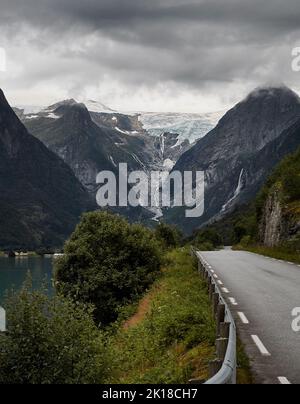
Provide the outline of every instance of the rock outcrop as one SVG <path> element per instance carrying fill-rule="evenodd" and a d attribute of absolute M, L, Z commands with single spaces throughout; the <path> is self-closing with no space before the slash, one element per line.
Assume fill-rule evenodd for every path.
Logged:
<path fill-rule="evenodd" d="M 260 224 L 260 238 L 263 244 L 268 247 L 273 247 L 279 245 L 282 238 L 283 232 L 283 214 L 282 207 L 278 191 L 274 191 L 271 195 L 269 195 L 266 202 L 264 207 L 263 216 L 262 220 Z"/>

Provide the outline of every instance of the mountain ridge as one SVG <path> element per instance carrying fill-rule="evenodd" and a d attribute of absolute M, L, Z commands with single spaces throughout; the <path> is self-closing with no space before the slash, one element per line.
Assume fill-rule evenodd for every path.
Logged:
<path fill-rule="evenodd" d="M 177 210 L 175 219 L 170 212 L 168 220 L 175 220 L 177 224 L 191 231 L 195 228 L 199 227 L 212 220 L 224 210 L 233 208 L 236 204 L 243 203 L 254 197 L 262 182 L 270 172 L 271 168 L 265 161 L 261 161 L 261 165 L 254 164 L 259 154 L 268 144 L 272 144 L 283 132 L 294 125 L 300 118 L 300 104 L 298 94 L 285 87 L 276 88 L 262 88 L 254 90 L 249 96 L 235 106 L 219 121 L 218 125 L 194 146 L 180 157 L 173 170 L 182 172 L 199 170 L 206 172 L 205 214 L 202 218 L 195 220 L 185 220 L 183 213 Z M 276 164 L 280 160 L 276 160 L 271 163 Z M 255 167 L 256 172 L 249 169 Z"/>
<path fill-rule="evenodd" d="M 69 167 L 57 156 L 53 153 L 41 142 L 29 133 L 9 105 L 2 90 L 0 90 L 0 190 L 1 194 L 0 245 L 2 249 L 29 248 L 35 249 L 46 246 L 53 247 L 60 247 L 76 225 L 82 212 L 96 207 L 82 186 L 77 180 Z"/>

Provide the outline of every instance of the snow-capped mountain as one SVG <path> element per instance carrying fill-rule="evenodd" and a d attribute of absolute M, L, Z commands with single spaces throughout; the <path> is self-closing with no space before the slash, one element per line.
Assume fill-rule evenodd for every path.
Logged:
<path fill-rule="evenodd" d="M 129 171 L 138 170 L 150 174 L 151 170 L 172 171 L 205 171 L 206 175 L 205 212 L 203 217 L 187 221 L 182 209 L 151 209 L 152 220 L 156 220 L 163 215 L 165 220 L 180 225 L 185 232 L 191 232 L 196 228 L 228 212 L 236 205 L 250 201 L 273 168 L 287 152 L 293 151 L 299 144 L 299 132 L 292 130 L 294 125 L 300 121 L 300 101 L 298 96 L 287 88 L 268 88 L 255 91 L 229 111 L 220 119 L 222 113 L 202 114 L 154 113 L 139 112 L 135 113 L 121 113 L 95 102 L 84 104 L 69 99 L 45 108 L 31 110 L 24 108 L 14 109 L 30 133 L 39 139 L 51 150 L 60 156 L 71 168 L 79 180 L 90 193 L 94 194 L 97 190 L 95 179 L 97 173 L 105 169 L 117 172 L 119 163 L 127 162 Z M 130 209 L 125 213 L 130 219 L 138 211 Z M 137 214 L 144 216 L 144 209 Z"/>
<path fill-rule="evenodd" d="M 139 113 L 123 113 L 114 111 L 100 102 L 90 100 L 80 104 L 75 99 L 70 99 L 59 102 L 47 107 L 26 108 L 22 107 L 15 108 L 16 113 L 31 133 L 40 140 L 51 150 L 57 154 L 70 166 L 77 177 L 90 193 L 95 194 L 97 190 L 95 179 L 98 172 L 104 170 L 118 171 L 118 163 L 128 163 L 128 171 L 141 170 L 150 175 L 151 170 L 171 171 L 181 155 L 192 147 L 196 140 L 200 139 L 215 126 L 221 114 Z M 151 212 L 155 220 L 162 216 L 162 210 L 152 208 Z"/>
<path fill-rule="evenodd" d="M 204 136 L 212 129 L 214 128 L 222 116 L 224 115 L 225 111 L 198 114 L 180 113 L 130 112 L 115 111 L 101 102 L 93 100 L 81 100 L 80 103 L 85 105 L 89 112 L 94 114 L 109 115 L 105 120 L 111 119 L 111 124 L 121 133 L 129 135 L 136 134 L 140 131 L 146 132 L 151 136 L 158 137 L 165 133 L 174 134 L 178 134 L 178 145 L 188 140 L 191 145 Z M 58 117 L 54 112 L 59 106 L 68 105 L 73 105 L 78 103 L 75 99 L 62 101 L 47 107 L 37 106 L 16 106 L 15 109 L 20 111 L 18 115 L 27 120 L 36 119 L 42 116 L 48 118 L 54 119 Z M 124 130 L 118 126 L 118 116 L 126 117 L 130 120 L 139 120 L 139 127 L 132 131 Z"/>

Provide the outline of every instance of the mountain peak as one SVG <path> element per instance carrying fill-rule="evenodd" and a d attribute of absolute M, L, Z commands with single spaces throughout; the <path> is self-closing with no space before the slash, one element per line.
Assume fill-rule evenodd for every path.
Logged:
<path fill-rule="evenodd" d="M 275 98 L 282 96 L 285 96 L 291 98 L 295 100 L 296 98 L 300 103 L 300 99 L 298 95 L 298 94 L 284 84 L 279 85 L 269 86 L 264 86 L 258 87 L 251 92 L 246 98 L 245 101 L 249 100 L 250 99 L 270 97 Z"/>
<path fill-rule="evenodd" d="M 60 107 L 68 106 L 72 106 L 77 104 L 76 100 L 72 99 L 68 99 L 61 101 L 51 105 L 50 106 L 46 108 L 46 110 L 53 111 L 54 111 Z"/>
<path fill-rule="evenodd" d="M 8 102 L 2 89 L 0 87 L 0 106 L 5 106 L 3 105 L 7 106 L 8 104 Z"/>

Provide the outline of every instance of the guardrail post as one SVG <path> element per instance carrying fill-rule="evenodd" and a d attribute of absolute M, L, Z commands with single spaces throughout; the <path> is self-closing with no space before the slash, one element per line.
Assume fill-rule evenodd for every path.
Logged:
<path fill-rule="evenodd" d="M 220 324 L 220 338 L 227 338 L 228 340 L 230 332 L 230 327 L 231 323 L 227 322 L 224 322 Z"/>
<path fill-rule="evenodd" d="M 219 294 L 217 293 L 213 293 L 212 297 L 213 309 L 213 315 L 215 316 L 217 312 L 217 308 L 219 303 L 220 297 L 219 299 Z"/>
<path fill-rule="evenodd" d="M 228 339 L 226 338 L 218 338 L 216 341 L 217 358 L 223 362 L 225 358 L 228 344 Z"/>
<path fill-rule="evenodd" d="M 210 275 L 208 278 L 208 293 L 209 291 L 211 286 L 213 282 L 212 283 L 212 278 Z"/>
<path fill-rule="evenodd" d="M 223 362 L 221 360 L 217 359 L 216 360 L 210 361 L 209 364 L 209 378 L 211 378 L 215 376 L 220 370 L 222 366 Z"/>
<path fill-rule="evenodd" d="M 220 327 L 221 323 L 223 323 L 225 319 L 225 305 L 223 304 L 219 304 L 217 307 L 217 313 L 216 317 L 217 327 L 217 335 L 220 336 Z"/>
<path fill-rule="evenodd" d="M 209 290 L 209 297 L 211 301 L 213 297 L 213 295 L 215 292 L 215 285 L 213 284 L 211 284 Z"/>

